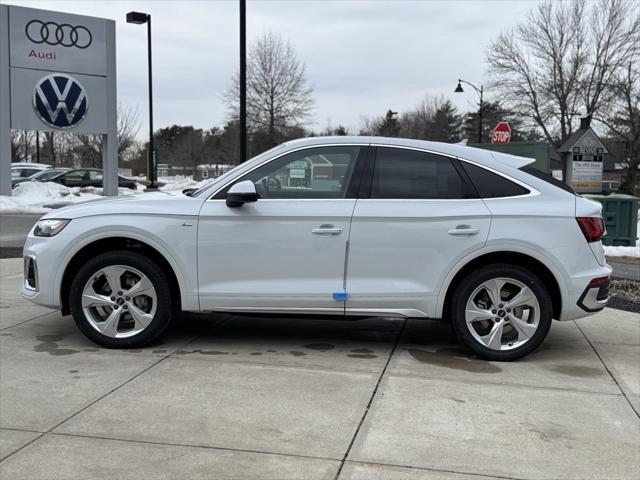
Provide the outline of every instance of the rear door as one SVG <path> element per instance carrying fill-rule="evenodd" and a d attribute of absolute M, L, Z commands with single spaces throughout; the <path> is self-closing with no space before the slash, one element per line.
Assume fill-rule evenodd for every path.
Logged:
<path fill-rule="evenodd" d="M 438 154 L 407 148 L 379 146 L 374 148 L 374 163 L 369 164 L 369 181 L 365 176 L 352 220 L 349 249 L 346 288 L 348 295 L 346 313 L 360 313 L 367 311 L 402 310 L 407 316 L 433 316 L 442 282 L 449 270 L 464 256 L 483 246 L 487 239 L 491 220 L 489 211 L 464 174 L 457 159 Z"/>

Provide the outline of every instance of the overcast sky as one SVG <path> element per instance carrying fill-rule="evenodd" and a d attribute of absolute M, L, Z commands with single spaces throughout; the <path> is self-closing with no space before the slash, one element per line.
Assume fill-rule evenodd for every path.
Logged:
<path fill-rule="evenodd" d="M 411 108 L 429 94 L 446 94 L 464 111 L 473 109 L 478 96 L 470 89 L 461 95 L 452 93 L 458 77 L 480 85 L 485 74 L 484 55 L 489 42 L 502 31 L 516 25 L 539 1 L 406 1 L 248 0 L 247 5 L 247 43 L 269 29 L 293 41 L 300 58 L 306 62 L 308 80 L 314 86 L 315 109 L 310 127 L 319 130 L 327 126 L 341 124 L 355 130 L 361 126 L 361 115 L 375 116 L 384 114 L 389 108 L 401 112 Z M 125 23 L 126 12 L 136 10 L 151 14 L 153 22 L 154 100 L 155 128 L 176 124 L 207 128 L 224 123 L 227 114 L 221 97 L 238 67 L 238 2 L 234 0 L 92 1 L 21 1 L 11 0 L 4 3 L 103 17 L 116 20 L 118 94 L 121 102 L 137 106 L 143 125 L 141 132 L 146 134 L 147 91 L 146 62 L 146 27 Z"/>

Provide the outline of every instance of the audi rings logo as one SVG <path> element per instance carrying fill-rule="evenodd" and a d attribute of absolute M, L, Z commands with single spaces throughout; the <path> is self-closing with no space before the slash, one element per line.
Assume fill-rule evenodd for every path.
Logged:
<path fill-rule="evenodd" d="M 33 106 L 36 113 L 43 122 L 52 127 L 62 129 L 68 129 L 77 125 L 85 118 L 88 108 L 87 96 L 84 88 L 76 79 L 69 75 L 58 73 L 44 76 L 36 85 L 33 95 Z"/>
<path fill-rule="evenodd" d="M 80 49 L 84 49 L 90 46 L 93 40 L 92 35 L 88 28 L 81 25 L 74 26 L 66 23 L 60 24 L 53 22 L 44 22 L 40 20 L 32 20 L 25 25 L 25 34 L 30 41 L 37 44 L 46 44 L 52 46 L 75 47 Z"/>

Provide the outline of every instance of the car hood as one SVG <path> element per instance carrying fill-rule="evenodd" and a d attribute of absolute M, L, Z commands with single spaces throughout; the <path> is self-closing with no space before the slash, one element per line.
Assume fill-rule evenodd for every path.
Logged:
<path fill-rule="evenodd" d="M 202 199 L 194 198 L 179 194 L 171 194 L 164 192 L 150 192 L 91 200 L 54 210 L 46 214 L 43 218 L 59 218 L 70 219 L 100 215 L 128 214 L 145 215 L 197 215 L 203 202 Z"/>

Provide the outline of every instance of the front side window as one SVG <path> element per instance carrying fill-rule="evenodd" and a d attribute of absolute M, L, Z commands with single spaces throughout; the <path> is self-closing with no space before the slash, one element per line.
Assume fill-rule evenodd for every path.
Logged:
<path fill-rule="evenodd" d="M 102 181 L 103 175 L 103 173 L 99 171 L 95 171 L 91 170 L 89 173 L 89 177 L 91 181 Z"/>
<path fill-rule="evenodd" d="M 83 172 L 81 171 L 75 171 L 64 175 L 63 178 L 66 180 L 74 180 L 74 181 L 83 179 Z"/>
<path fill-rule="evenodd" d="M 384 147 L 379 147 L 377 151 L 371 189 L 371 199 L 455 199 L 470 198 L 471 195 L 450 158 L 435 154 L 413 150 Z"/>
<path fill-rule="evenodd" d="M 41 174 L 40 173 L 37 177 L 39 181 L 46 181 L 60 174 L 60 173 L 61 172 L 53 170 L 55 171 L 46 171 Z"/>
<path fill-rule="evenodd" d="M 251 180 L 255 184 L 257 192 L 261 199 L 323 199 L 346 198 L 348 189 L 361 148 L 357 146 L 336 146 L 334 147 L 318 147 L 300 150 L 283 156 L 272 161 L 239 178 L 235 183 L 242 181 Z M 214 197 L 224 199 L 228 187 Z"/>

